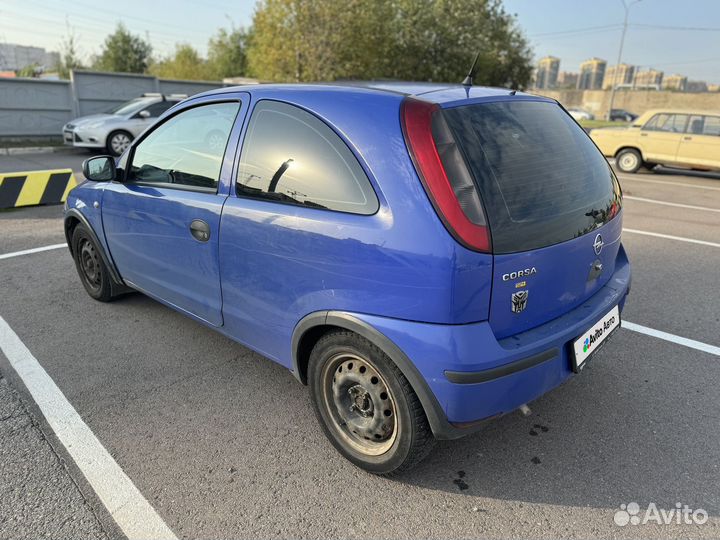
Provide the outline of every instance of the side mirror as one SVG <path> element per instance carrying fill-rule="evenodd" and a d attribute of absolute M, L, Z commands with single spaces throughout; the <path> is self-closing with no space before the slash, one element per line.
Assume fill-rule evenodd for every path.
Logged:
<path fill-rule="evenodd" d="M 82 170 L 85 178 L 91 181 L 102 182 L 112 181 L 116 179 L 117 174 L 115 160 L 109 156 L 99 156 L 95 157 L 91 157 L 83 162 Z"/>
<path fill-rule="evenodd" d="M 147 119 L 151 117 L 151 113 L 147 110 L 142 110 L 136 114 L 140 118 Z"/>

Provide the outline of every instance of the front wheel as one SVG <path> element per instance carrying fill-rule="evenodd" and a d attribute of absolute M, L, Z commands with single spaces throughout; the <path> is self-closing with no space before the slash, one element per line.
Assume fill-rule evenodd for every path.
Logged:
<path fill-rule="evenodd" d="M 374 474 L 391 475 L 410 469 L 424 458 L 432 448 L 434 439 L 419 399 L 400 370 L 385 353 L 361 336 L 348 331 L 336 331 L 323 336 L 312 350 L 308 368 L 308 377 L 312 399 L 316 415 L 328 439 L 343 456 L 359 467 Z"/>
<path fill-rule="evenodd" d="M 627 173 L 635 173 L 643 164 L 641 155 L 636 149 L 623 149 L 616 155 L 616 164 L 621 171 Z"/>
<path fill-rule="evenodd" d="M 129 147 L 134 137 L 129 133 L 125 131 L 115 131 L 108 136 L 106 147 L 109 153 L 113 156 L 118 157 Z"/>
<path fill-rule="evenodd" d="M 108 302 L 113 298 L 110 274 L 103 260 L 98 247 L 84 225 L 78 224 L 73 231 L 71 243 L 72 253 L 81 282 L 89 295 L 97 301 Z"/>

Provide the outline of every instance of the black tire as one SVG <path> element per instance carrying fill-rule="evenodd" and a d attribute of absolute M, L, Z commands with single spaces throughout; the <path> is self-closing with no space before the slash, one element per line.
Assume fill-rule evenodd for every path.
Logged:
<path fill-rule="evenodd" d="M 115 157 L 117 157 L 121 155 L 134 139 L 133 135 L 126 131 L 122 130 L 117 130 L 109 134 L 106 141 L 106 148 L 109 154 Z"/>
<path fill-rule="evenodd" d="M 308 379 L 313 406 L 319 422 L 329 440 L 342 455 L 357 466 L 371 473 L 386 476 L 397 475 L 414 467 L 431 451 L 435 441 L 420 401 L 402 372 L 384 352 L 364 338 L 352 332 L 339 330 L 328 333 L 317 342 L 311 353 L 308 368 Z"/>
<path fill-rule="evenodd" d="M 103 302 L 110 302 L 114 297 L 112 293 L 111 277 L 100 253 L 99 248 L 84 225 L 78 224 L 74 229 L 71 242 L 72 252 L 76 267 L 82 283 L 88 294 L 96 300 Z"/>
<path fill-rule="evenodd" d="M 635 149 L 627 148 L 620 151 L 616 156 L 616 165 L 623 173 L 634 173 L 638 171 L 643 164 L 642 155 Z"/>

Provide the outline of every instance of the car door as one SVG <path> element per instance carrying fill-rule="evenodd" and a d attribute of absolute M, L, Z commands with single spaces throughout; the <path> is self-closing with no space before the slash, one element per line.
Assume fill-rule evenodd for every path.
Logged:
<path fill-rule="evenodd" d="M 103 193 L 102 208 L 103 225 L 109 251 L 121 275 L 131 286 L 215 326 L 222 324 L 218 245 L 218 234 L 221 212 L 228 193 L 234 151 L 237 145 L 237 140 L 246 100 L 225 98 L 220 101 L 214 95 L 215 101 L 202 100 L 188 105 L 153 128 L 134 144 L 121 166 L 124 181 L 111 183 Z M 208 145 L 208 136 L 219 132 L 225 144 Z M 212 118 L 223 118 L 224 122 L 208 120 Z"/>
<path fill-rule="evenodd" d="M 678 162 L 684 165 L 714 168 L 720 168 L 720 116 L 706 115 L 692 115 L 689 122 L 687 132 L 683 137 L 678 150 Z"/>
<path fill-rule="evenodd" d="M 688 115 L 684 114 L 676 114 L 660 113 L 655 116 L 642 127 L 640 135 L 640 141 L 645 161 L 657 163 L 672 163 L 676 161 L 678 148 L 685 131 Z"/>

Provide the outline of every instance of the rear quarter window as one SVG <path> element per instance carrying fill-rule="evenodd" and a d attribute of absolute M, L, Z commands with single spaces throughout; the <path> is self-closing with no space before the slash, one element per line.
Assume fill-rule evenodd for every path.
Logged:
<path fill-rule="evenodd" d="M 252 115 L 243 146 L 237 181 L 237 191 L 238 195 L 265 199 L 285 203 L 366 215 L 374 214 L 380 205 L 368 178 L 352 152 L 334 131 L 318 118 L 304 110 L 289 104 L 266 100 L 257 103 Z"/>
<path fill-rule="evenodd" d="M 606 222 L 616 214 L 620 204 L 620 188 L 607 162 L 582 129 L 556 103 L 516 100 L 461 106 L 444 110 L 444 114 L 460 145 L 481 193 L 491 230 L 494 253 L 508 253 L 529 250 L 562 242 L 590 232 Z"/>

